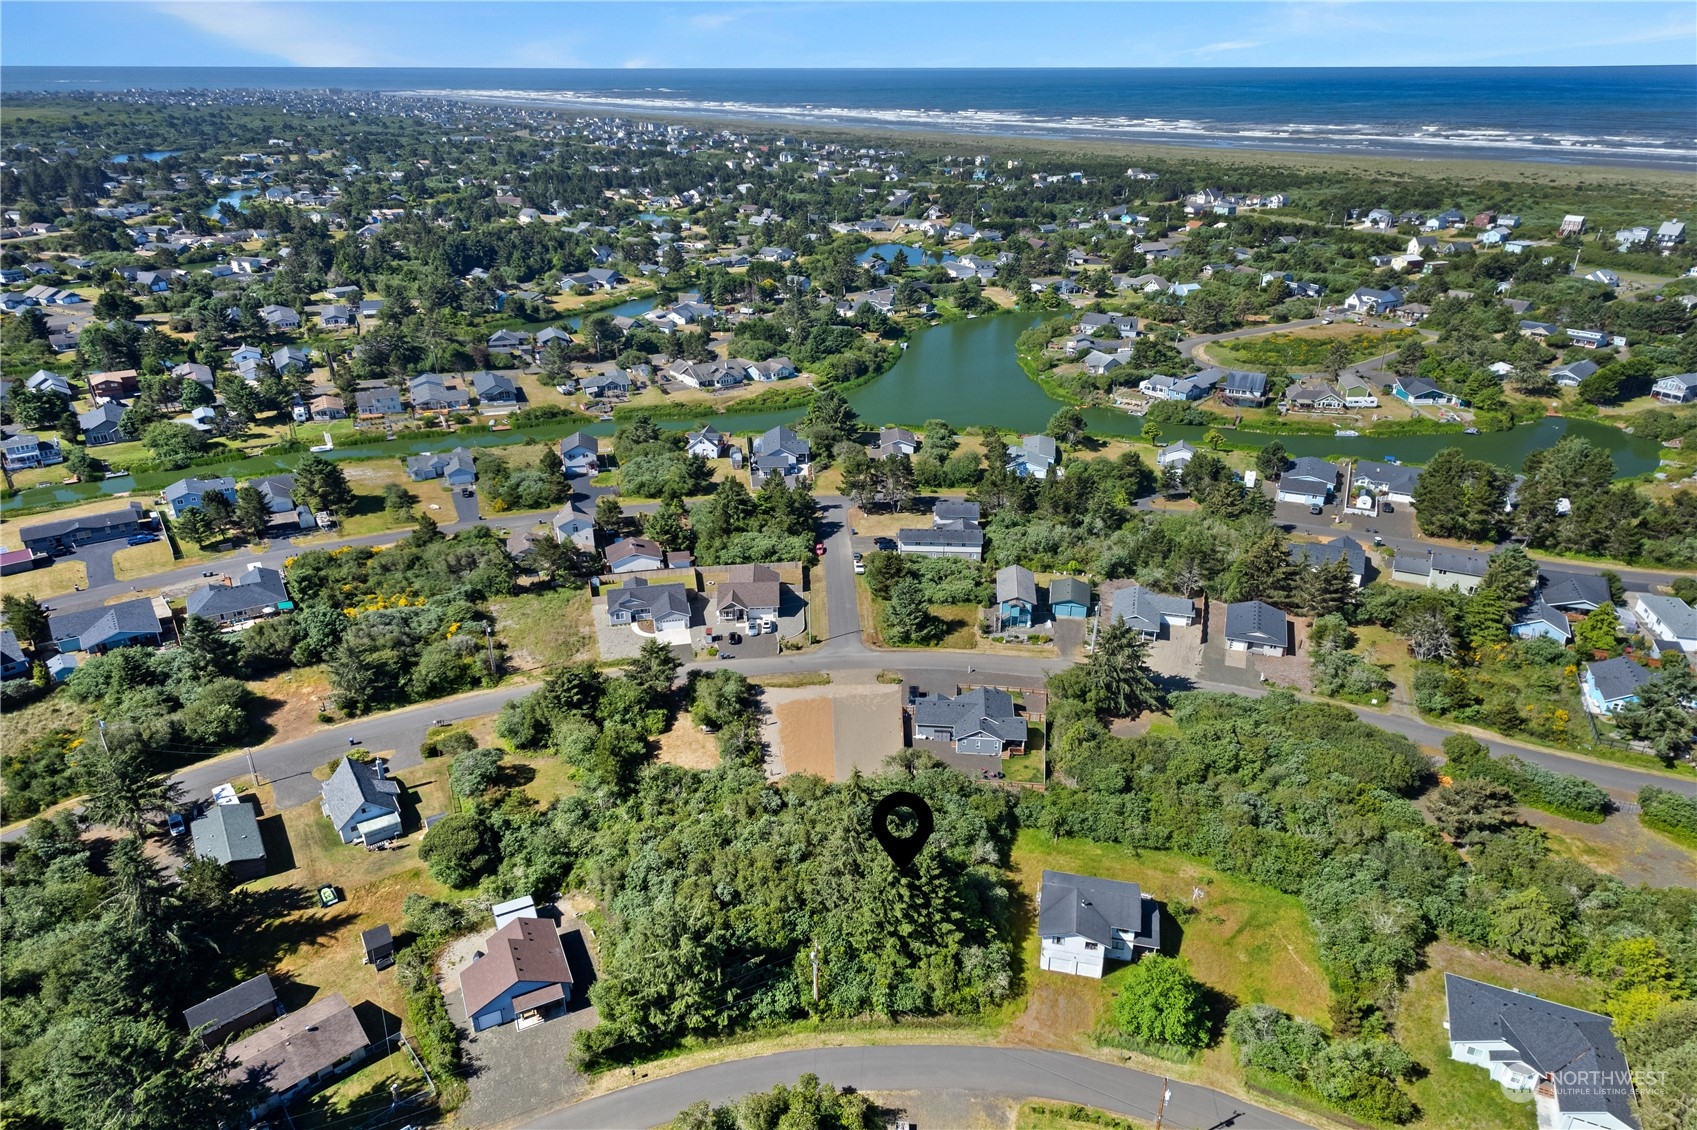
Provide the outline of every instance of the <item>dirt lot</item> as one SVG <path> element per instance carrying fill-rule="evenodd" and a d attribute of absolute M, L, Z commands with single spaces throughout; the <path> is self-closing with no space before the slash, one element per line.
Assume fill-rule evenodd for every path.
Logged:
<path fill-rule="evenodd" d="M 687 768 L 704 770 L 716 767 L 721 759 L 714 735 L 703 733 L 687 713 L 681 713 L 670 730 L 660 736 L 658 761 Z"/>
<path fill-rule="evenodd" d="M 785 773 L 810 773 L 830 780 L 835 778 L 835 740 L 833 723 L 834 705 L 826 692 L 816 697 L 807 697 L 774 705 L 774 712 L 777 721 L 779 762 Z"/>
<path fill-rule="evenodd" d="M 859 682 L 792 688 L 765 689 L 763 696 L 771 711 L 764 733 L 775 769 L 782 773 L 808 772 L 837 781 L 846 780 L 856 766 L 863 772 L 873 772 L 902 745 L 901 687 Z"/>

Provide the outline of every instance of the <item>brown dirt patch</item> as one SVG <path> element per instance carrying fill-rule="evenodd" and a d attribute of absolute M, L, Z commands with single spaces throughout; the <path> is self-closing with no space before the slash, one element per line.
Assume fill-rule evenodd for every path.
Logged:
<path fill-rule="evenodd" d="M 828 780 L 835 780 L 835 742 L 833 720 L 834 710 L 832 700 L 826 695 L 780 703 L 774 709 L 778 723 L 780 761 L 786 773 L 811 773 Z"/>
<path fill-rule="evenodd" d="M 1002 1042 L 1018 1046 L 1053 1048 L 1074 1051 L 1088 1047 L 1085 1037 L 1095 1027 L 1104 997 L 1102 982 L 1096 979 L 1033 972 L 1034 979 L 1026 1008 L 1008 1029 Z"/>
<path fill-rule="evenodd" d="M 263 716 L 277 736 L 299 737 L 317 731 L 324 725 L 316 719 L 322 704 L 328 709 L 331 690 L 326 667 L 316 666 L 292 670 L 252 684 L 252 690 L 272 707 Z"/>
<path fill-rule="evenodd" d="M 702 732 L 686 712 L 680 715 L 670 730 L 659 738 L 659 761 L 692 769 L 705 770 L 719 766 L 720 757 L 715 737 Z"/>

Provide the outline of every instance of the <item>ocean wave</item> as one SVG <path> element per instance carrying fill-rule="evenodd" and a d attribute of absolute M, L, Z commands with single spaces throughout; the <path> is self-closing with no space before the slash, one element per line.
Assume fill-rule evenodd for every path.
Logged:
<path fill-rule="evenodd" d="M 795 103 L 762 103 L 734 100 L 646 97 L 590 91 L 531 91 L 500 89 L 416 90 L 413 94 L 641 115 L 646 113 L 814 124 L 862 124 L 876 126 L 919 126 L 964 133 L 1064 134 L 1082 137 L 1270 143 L 1307 147 L 1445 149 L 1507 149 L 1529 153 L 1579 150 L 1592 156 L 1697 162 L 1697 138 L 1675 140 L 1629 133 L 1590 134 L 1506 129 L 1477 124 L 1418 122 L 1322 122 L 1232 123 L 1199 118 L 1166 118 L 1098 114 L 1042 115 L 1000 109 L 876 108 Z"/>

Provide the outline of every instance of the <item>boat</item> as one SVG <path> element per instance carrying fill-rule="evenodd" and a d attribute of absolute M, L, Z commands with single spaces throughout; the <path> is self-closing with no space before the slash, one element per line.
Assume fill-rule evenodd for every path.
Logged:
<path fill-rule="evenodd" d="M 1464 429 L 1464 434 L 1469 435 L 1480 435 L 1478 427 L 1468 427 Z"/>
<path fill-rule="evenodd" d="M 1360 433 L 1355 430 L 1344 429 L 1335 431 L 1334 436 L 1339 438 L 1350 437 L 1358 437 Z"/>
<path fill-rule="evenodd" d="M 1391 455 L 1384 456 L 1382 461 L 1389 464 L 1397 464 L 1401 461 L 1396 457 Z"/>

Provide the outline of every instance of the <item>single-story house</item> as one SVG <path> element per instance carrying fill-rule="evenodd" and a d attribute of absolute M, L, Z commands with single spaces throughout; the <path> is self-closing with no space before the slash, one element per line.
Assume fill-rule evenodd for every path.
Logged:
<path fill-rule="evenodd" d="M 1573 632 L 1572 625 L 1565 614 L 1549 605 L 1542 599 L 1536 597 L 1517 614 L 1509 632 L 1515 639 L 1549 638 L 1565 646 L 1572 638 Z"/>
<path fill-rule="evenodd" d="M 580 383 L 581 389 L 593 399 L 620 397 L 628 396 L 632 388 L 632 379 L 630 374 L 623 370 L 615 370 L 609 373 L 588 375 Z"/>
<path fill-rule="evenodd" d="M 1113 593 L 1111 619 L 1123 622 L 1148 640 L 1159 639 L 1164 626 L 1190 626 L 1195 623 L 1196 614 L 1194 602 L 1187 597 L 1169 596 L 1134 584 Z"/>
<path fill-rule="evenodd" d="M 690 626 L 689 590 L 681 583 L 650 585 L 644 578 L 636 577 L 619 587 L 606 589 L 605 604 L 610 623 L 614 625 L 630 625 L 647 621 L 656 632 L 686 629 Z"/>
<path fill-rule="evenodd" d="M 1362 460 L 1356 462 L 1353 467 L 1350 488 L 1351 497 L 1358 497 L 1365 492 L 1396 504 L 1413 505 L 1414 491 L 1420 476 L 1420 469 L 1397 463 Z"/>
<path fill-rule="evenodd" d="M 1060 457 L 1057 443 L 1051 436 L 1039 435 L 1024 435 L 1018 444 L 1009 446 L 1007 450 L 1008 463 L 1007 469 L 1018 476 L 1045 479 L 1058 463 Z"/>
<path fill-rule="evenodd" d="M 470 486 L 476 482 L 476 472 L 474 457 L 468 449 L 462 447 L 446 453 L 429 453 L 407 458 L 406 467 L 410 478 L 414 481 L 442 478 L 450 487 Z"/>
<path fill-rule="evenodd" d="M 1586 709 L 1595 714 L 1611 714 L 1630 702 L 1636 701 L 1638 689 L 1653 678 L 1648 671 L 1629 656 L 1621 656 L 1606 660 L 1586 663 L 1581 679 L 1582 695 Z"/>
<path fill-rule="evenodd" d="M 1652 593 L 1639 593 L 1634 596 L 1633 611 L 1657 652 L 1668 649 L 1689 653 L 1697 652 L 1697 612 L 1685 601 L 1677 597 Z"/>
<path fill-rule="evenodd" d="M 1091 587 L 1088 581 L 1079 578 L 1061 577 L 1050 581 L 1047 586 L 1047 597 L 1052 618 L 1088 618 L 1091 602 Z"/>
<path fill-rule="evenodd" d="M 234 478 L 225 476 L 209 479 L 191 477 L 176 481 L 165 488 L 163 494 L 165 508 L 173 519 L 180 519 L 184 511 L 191 508 L 204 509 L 206 500 L 210 495 L 220 495 L 233 506 L 236 498 L 236 483 Z"/>
<path fill-rule="evenodd" d="M 151 598 L 139 597 L 108 605 L 50 614 L 48 620 L 49 635 L 57 649 L 62 652 L 84 651 L 97 654 L 130 645 L 160 646 L 163 636 L 160 608 Z"/>
<path fill-rule="evenodd" d="M 1037 605 L 1037 590 L 1035 576 L 1030 570 L 1018 565 L 1009 565 L 997 571 L 995 578 L 996 597 L 1000 624 L 1004 627 L 1030 628 L 1035 618 Z"/>
<path fill-rule="evenodd" d="M 557 929 L 551 919 L 518 916 L 490 935 L 481 954 L 459 973 L 465 1011 L 475 1032 L 534 1016 L 547 1006 L 567 1003 L 571 998 L 573 979 Z"/>
<path fill-rule="evenodd" d="M 1318 543 L 1294 543 L 1287 548 L 1292 562 L 1314 570 L 1341 559 L 1347 563 L 1354 585 L 1359 588 L 1363 584 L 1366 565 L 1366 552 L 1363 546 L 1352 537 L 1342 536 Z"/>
<path fill-rule="evenodd" d="M 227 1077 L 237 1083 L 251 1080 L 269 1094 L 248 1113 L 252 1119 L 314 1091 L 352 1064 L 364 1059 L 371 1043 L 358 1017 L 339 991 L 315 1001 L 296 1012 L 284 1016 L 258 1032 L 228 1047 L 225 1052 L 232 1064 Z"/>
<path fill-rule="evenodd" d="M 9 628 L 0 629 L 0 680 L 9 680 L 26 677 L 30 671 L 30 661 L 23 651 L 13 630 Z"/>
<path fill-rule="evenodd" d="M 606 547 L 604 555 L 610 573 L 618 574 L 657 570 L 668 567 L 670 555 L 658 542 L 642 537 L 619 538 Z"/>
<path fill-rule="evenodd" d="M 1441 389 L 1434 383 L 1424 378 L 1399 376 L 1393 383 L 1392 388 L 1393 395 L 1411 404 L 1457 406 L 1462 404 L 1461 399 Z"/>
<path fill-rule="evenodd" d="M 1488 1069 L 1489 1077 L 1508 1092 L 1531 1092 L 1538 1125 L 1555 1130 L 1640 1130 L 1633 1106 L 1633 1082 L 1607 1016 L 1550 1002 L 1531 994 L 1445 973 L 1446 1029 L 1452 1059 Z"/>
<path fill-rule="evenodd" d="M 1607 580 L 1598 574 L 1561 572 L 1541 569 L 1539 577 L 1541 599 L 1551 607 L 1562 611 L 1586 614 L 1603 605 L 1612 603 L 1612 596 Z"/>
<path fill-rule="evenodd" d="M 1599 367 L 1596 363 L 1588 359 L 1584 359 L 1552 369 L 1550 375 L 1556 384 L 1565 387 L 1577 387 L 1583 379 L 1597 372 Z"/>
<path fill-rule="evenodd" d="M 1320 412 L 1342 412 L 1346 406 L 1345 399 L 1341 393 L 1326 380 L 1318 378 L 1307 378 L 1291 383 L 1283 392 L 1283 400 L 1292 410 Z"/>
<path fill-rule="evenodd" d="M 246 1031 L 254 1026 L 272 1021 L 282 1014 L 282 1008 L 268 974 L 261 973 L 185 1010 L 183 1014 L 186 1026 L 190 1031 L 199 1033 L 202 1043 L 208 1047 L 217 1047 L 228 1037 Z M 234 806 L 213 806 L 219 808 Z"/>
<path fill-rule="evenodd" d="M 1290 627 L 1285 613 L 1259 600 L 1227 604 L 1225 623 L 1225 635 L 1228 649 L 1268 655 L 1283 656 L 1289 651 Z"/>
<path fill-rule="evenodd" d="M 326 394 L 312 398 L 307 405 L 311 419 L 316 422 L 327 422 L 347 418 L 344 400 L 339 396 Z"/>
<path fill-rule="evenodd" d="M 1107 960 L 1131 961 L 1141 954 L 1159 951 L 1161 905 L 1134 883 L 1044 870 L 1038 896 L 1040 952 L 1040 969 L 1101 979 Z"/>
<path fill-rule="evenodd" d="M 470 397 L 465 388 L 457 382 L 433 373 L 422 373 L 408 380 L 408 395 L 413 408 L 418 411 L 446 411 L 461 410 L 469 407 Z"/>
<path fill-rule="evenodd" d="M 1437 590 L 1454 589 L 1468 595 L 1476 590 L 1484 577 L 1489 558 L 1484 554 L 1438 549 L 1429 549 L 1423 552 L 1416 550 L 1397 553 L 1392 559 L 1391 580 Z"/>
<path fill-rule="evenodd" d="M 1268 384 L 1266 374 L 1262 372 L 1239 370 L 1228 370 L 1218 388 L 1217 395 L 1222 401 L 1235 406 L 1262 406 L 1268 398 Z"/>
<path fill-rule="evenodd" d="M 950 742 L 958 753 L 1000 755 L 1005 752 L 1022 753 L 1027 737 L 1027 721 L 1019 716 L 1011 697 L 1006 691 L 989 688 L 977 688 L 952 697 L 944 695 L 917 695 L 913 705 L 913 732 L 916 740 Z"/>
<path fill-rule="evenodd" d="M 233 581 L 204 585 L 190 594 L 185 601 L 186 615 L 203 617 L 220 625 L 231 624 L 260 619 L 292 608 L 282 572 L 253 563 Z"/>
<path fill-rule="evenodd" d="M 942 498 L 938 500 L 933 506 L 933 527 L 960 529 L 980 524 L 981 508 L 979 502 L 967 500 Z"/>
<path fill-rule="evenodd" d="M 391 388 L 383 388 L 359 390 L 356 393 L 356 407 L 359 416 L 364 417 L 399 415 L 405 411 L 398 392 Z"/>
<path fill-rule="evenodd" d="M 897 534 L 897 545 L 899 553 L 929 556 L 958 556 L 976 560 L 982 559 L 984 532 L 976 526 L 956 528 L 934 526 L 926 529 L 900 529 Z"/>
<path fill-rule="evenodd" d="M 598 438 L 585 432 L 580 431 L 563 438 L 560 443 L 560 454 L 566 475 L 594 475 L 599 469 Z"/>
<path fill-rule="evenodd" d="M 1357 289 L 1344 300 L 1345 309 L 1355 312 L 1370 314 L 1381 314 L 1390 312 L 1402 303 L 1403 295 L 1399 289 L 1379 290 L 1364 287 Z"/>
<path fill-rule="evenodd" d="M 387 776 L 386 762 L 380 759 L 367 763 L 344 757 L 321 787 L 321 810 L 329 818 L 343 843 L 361 842 L 367 846 L 391 839 L 401 834 L 402 824 L 399 783 Z"/>
<path fill-rule="evenodd" d="M 782 600 L 782 586 L 776 571 L 763 564 L 740 564 L 729 567 L 727 578 L 715 587 L 715 604 L 716 620 L 722 624 L 746 623 L 751 627 L 776 624 Z"/>
<path fill-rule="evenodd" d="M 904 428 L 894 427 L 880 429 L 877 443 L 869 449 L 869 455 L 875 459 L 882 459 L 892 455 L 914 455 L 919 449 L 920 441 L 912 431 Z"/>
<path fill-rule="evenodd" d="M 1283 473 L 1277 484 L 1277 500 L 1283 502 L 1295 502 L 1307 505 L 1324 505 L 1330 500 L 1338 482 L 1339 466 L 1314 457 L 1307 456 L 1296 459 Z"/>
<path fill-rule="evenodd" d="M 486 370 L 472 373 L 469 378 L 472 394 L 476 396 L 481 404 L 515 404 L 518 399 L 518 390 L 511 379 L 501 374 Z"/>
<path fill-rule="evenodd" d="M 267 868 L 267 857 L 253 806 L 245 802 L 233 804 L 212 804 L 201 817 L 192 822 L 190 829 L 196 854 L 213 858 L 226 866 L 236 880 L 245 881 L 263 876 Z"/>

